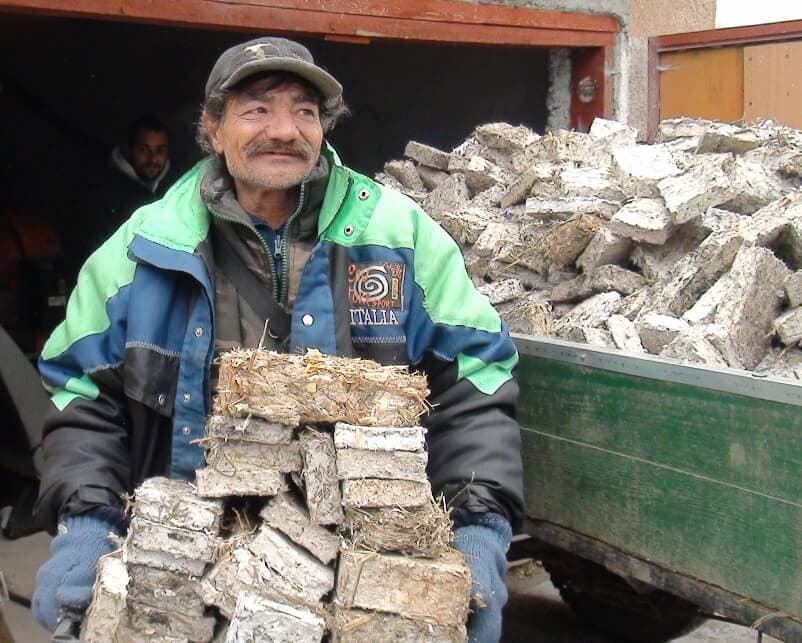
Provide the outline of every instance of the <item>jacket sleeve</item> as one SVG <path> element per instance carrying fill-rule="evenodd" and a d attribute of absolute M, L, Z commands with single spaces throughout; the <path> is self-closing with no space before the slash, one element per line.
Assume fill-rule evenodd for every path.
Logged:
<path fill-rule="evenodd" d="M 51 406 L 45 420 L 43 444 L 44 462 L 37 512 L 44 517 L 51 533 L 62 515 L 80 513 L 96 506 L 117 506 L 122 503 L 121 496 L 130 486 L 128 415 L 120 373 L 125 347 L 125 334 L 128 289 L 133 278 L 135 264 L 127 257 L 128 226 L 124 226 L 87 260 L 79 275 L 77 285 L 68 302 L 65 321 L 55 329 L 45 346 L 39 361 L 39 369 L 46 387 L 51 393 Z"/>
<path fill-rule="evenodd" d="M 487 299 L 474 288 L 466 271 L 463 258 L 457 245 L 442 228 L 426 217 L 420 221 L 415 246 L 415 281 L 420 298 L 415 309 L 416 320 L 410 325 L 412 361 L 428 375 L 432 409 L 422 420 L 428 431 L 429 462 L 428 471 L 435 494 L 443 493 L 452 507 L 478 513 L 490 511 L 502 514 L 516 527 L 521 524 L 524 512 L 522 467 L 520 448 L 520 428 L 514 415 L 519 389 L 512 373 L 518 361 L 518 354 L 506 327 Z"/>

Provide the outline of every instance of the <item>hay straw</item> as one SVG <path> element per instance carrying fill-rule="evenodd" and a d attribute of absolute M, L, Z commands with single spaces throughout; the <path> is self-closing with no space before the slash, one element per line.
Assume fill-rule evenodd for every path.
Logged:
<path fill-rule="evenodd" d="M 290 355 L 261 350 L 236 349 L 220 356 L 218 392 L 213 411 L 218 414 L 239 417 L 251 415 L 293 427 L 303 423 L 333 423 L 338 421 L 370 426 L 409 426 L 417 424 L 417 418 L 426 412 L 428 391 L 425 376 L 399 366 L 383 366 L 368 360 L 328 356 L 311 349 L 304 355 Z"/>
<path fill-rule="evenodd" d="M 346 538 L 345 545 L 349 548 L 380 552 L 396 552 L 418 557 L 437 558 L 450 548 L 452 537 L 452 523 L 449 510 L 445 508 L 441 497 L 440 502 L 433 500 L 422 508 L 408 509 L 398 507 L 375 510 L 349 509 L 346 513 L 346 524 L 350 537 Z"/>

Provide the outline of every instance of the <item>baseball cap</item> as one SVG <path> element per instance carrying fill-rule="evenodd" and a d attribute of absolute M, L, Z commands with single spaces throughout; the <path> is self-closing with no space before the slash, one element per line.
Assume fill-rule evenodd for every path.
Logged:
<path fill-rule="evenodd" d="M 298 43 L 287 39 L 274 37 L 264 37 L 233 46 L 221 54 L 212 69 L 206 84 L 205 93 L 207 100 L 213 91 L 230 89 L 243 80 L 255 74 L 270 71 L 283 71 L 295 74 L 305 79 L 319 90 L 325 99 L 337 98 L 342 94 L 342 86 L 333 76 L 315 64 L 309 49 Z"/>

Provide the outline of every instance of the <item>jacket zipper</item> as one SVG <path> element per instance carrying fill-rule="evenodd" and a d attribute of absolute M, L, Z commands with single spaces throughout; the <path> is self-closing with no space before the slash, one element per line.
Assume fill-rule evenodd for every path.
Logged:
<path fill-rule="evenodd" d="M 298 218 L 303 207 L 305 199 L 306 183 L 302 183 L 300 189 L 298 206 L 285 223 L 285 234 L 282 235 L 280 252 L 282 260 L 282 277 L 280 287 L 279 297 L 276 301 L 281 305 L 284 301 L 285 297 L 288 293 L 289 263 L 288 253 L 289 239 L 293 222 Z M 271 265 L 273 272 L 275 285 L 276 274 L 275 263 L 271 254 Z"/>
<path fill-rule="evenodd" d="M 275 301 L 281 305 L 287 288 L 286 280 L 288 273 L 287 250 L 287 237 L 289 233 L 291 223 L 299 216 L 305 199 L 305 191 L 306 183 L 301 184 L 298 204 L 296 208 L 285 223 L 287 232 L 282 238 L 281 253 L 283 265 L 283 274 L 284 278 L 281 283 L 279 288 L 276 288 L 277 282 L 277 272 L 273 255 L 273 251 L 268 247 L 263 238 L 256 228 L 249 220 L 245 221 L 224 215 L 216 210 L 212 210 L 213 214 L 223 220 L 236 224 L 243 225 L 253 232 L 263 248 L 267 257 L 267 263 L 271 273 L 273 289 L 273 297 Z"/>

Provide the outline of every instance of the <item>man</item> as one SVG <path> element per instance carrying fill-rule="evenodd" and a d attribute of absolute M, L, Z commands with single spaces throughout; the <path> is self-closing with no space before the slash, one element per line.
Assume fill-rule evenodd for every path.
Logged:
<path fill-rule="evenodd" d="M 160 198 L 175 179 L 171 172 L 168 133 L 163 123 L 155 116 L 145 116 L 134 121 L 128 125 L 125 142 L 114 147 L 103 171 L 97 174 L 90 173 L 84 186 L 79 193 L 76 205 L 77 216 L 82 223 L 66 233 L 72 256 L 77 257 L 81 263 L 110 236 L 136 209 Z"/>
<path fill-rule="evenodd" d="M 513 418 L 518 387 L 510 374 L 518 356 L 506 330 L 487 300 L 473 289 L 457 245 L 409 199 L 343 166 L 323 138 L 345 111 L 340 84 L 314 62 L 305 47 L 284 39 L 264 38 L 232 47 L 221 55 L 208 78 L 198 140 L 212 154 L 183 177 L 162 200 L 140 209 L 86 264 L 68 306 L 67 321 L 54 332 L 42 354 L 40 370 L 53 395 L 55 409 L 45 425 L 45 467 L 38 506 L 60 530 L 51 547 L 52 557 L 39 571 L 33 609 L 38 620 L 52 629 L 61 609 L 87 606 L 98 556 L 114 547 L 107 534 L 125 529 L 120 497 L 149 476 L 162 475 L 190 479 L 204 463 L 199 445 L 215 384 L 211 364 L 215 349 L 257 345 L 269 319 L 269 349 L 300 351 L 313 347 L 327 353 L 376 359 L 384 364 L 408 364 L 428 374 L 433 410 L 422 420 L 428 429 L 429 473 L 435 493 L 444 493 L 454 508 L 455 542 L 471 567 L 476 609 L 470 624 L 472 641 L 498 641 L 506 592 L 502 581 L 511 531 L 523 514 L 519 427 Z"/>
<path fill-rule="evenodd" d="M 161 196 L 165 190 L 163 179 L 170 169 L 169 152 L 169 143 L 166 128 L 160 120 L 152 116 L 147 116 L 136 120 L 128 126 L 126 142 L 113 148 L 111 159 L 112 166 L 136 187 L 154 196 Z"/>

